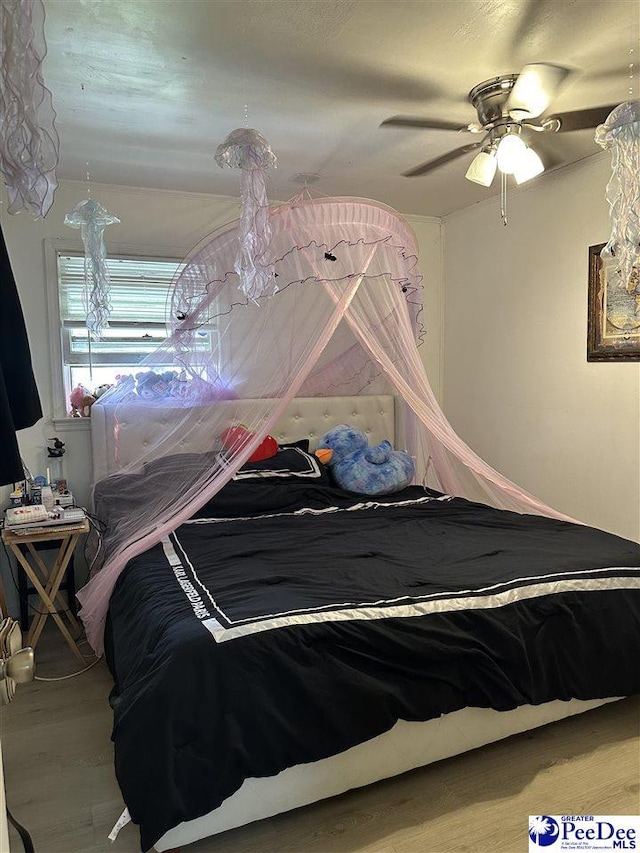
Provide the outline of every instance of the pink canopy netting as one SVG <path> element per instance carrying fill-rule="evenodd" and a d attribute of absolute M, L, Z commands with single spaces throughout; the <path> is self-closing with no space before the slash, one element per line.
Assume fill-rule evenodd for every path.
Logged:
<path fill-rule="evenodd" d="M 445 417 L 431 389 L 418 348 L 426 331 L 422 323 L 423 288 L 414 233 L 398 213 L 376 202 L 345 198 L 307 199 L 299 197 L 270 211 L 271 238 L 270 263 L 274 263 L 276 292 L 250 300 L 242 291 L 234 266 L 238 245 L 237 224 L 211 235 L 192 251 L 176 278 L 168 308 L 170 333 L 162 349 L 146 360 L 155 371 L 172 370 L 159 384 L 163 396 L 146 393 L 139 380 L 125 379 L 100 398 L 93 407 L 105 407 L 113 431 L 108 444 L 110 476 L 95 486 L 96 512 L 100 514 L 100 494 L 113 493 L 119 500 L 99 543 L 94 536 L 92 577 L 78 595 L 89 642 L 97 652 L 101 650 L 108 602 L 116 580 L 129 560 L 157 543 L 199 509 L 232 477 L 272 429 L 295 396 L 312 397 L 394 393 L 401 418 L 395 446 L 411 451 L 416 460 L 416 480 L 448 493 L 489 503 L 500 508 L 570 520 L 519 488 L 478 457 L 457 435 Z M 149 419 L 158 420 L 156 409 L 162 409 L 163 433 L 142 444 L 144 452 L 132 461 L 123 452 L 124 436 L 144 432 Z M 229 455 L 220 455 L 221 433 L 233 422 L 242 422 L 255 437 Z M 171 482 L 155 460 L 183 452 L 171 470 Z"/>

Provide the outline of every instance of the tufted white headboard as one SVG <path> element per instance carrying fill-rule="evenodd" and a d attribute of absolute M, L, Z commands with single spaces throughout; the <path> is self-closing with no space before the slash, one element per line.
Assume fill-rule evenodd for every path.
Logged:
<path fill-rule="evenodd" d="M 371 396 L 295 398 L 271 432 L 280 444 L 308 438 L 312 449 L 316 447 L 318 438 L 338 423 L 349 423 L 363 430 L 367 434 L 371 445 L 388 438 L 393 445 L 395 436 L 395 401 L 392 395 L 369 395 Z M 176 410 L 168 408 L 150 408 L 143 427 L 127 425 L 126 418 L 119 412 L 118 441 L 119 465 L 115 466 L 114 434 L 112 420 L 114 410 L 105 404 L 92 407 L 91 427 L 93 478 L 95 482 L 142 457 L 147 446 L 155 442 L 170 427 L 171 419 L 176 417 Z M 255 411 L 256 401 L 233 401 L 228 403 L 214 403 L 217 409 L 226 405 L 233 416 L 242 419 L 243 405 Z M 179 447 L 180 452 L 187 452 L 192 449 L 185 440 Z M 260 401 L 267 405 L 269 401 Z"/>

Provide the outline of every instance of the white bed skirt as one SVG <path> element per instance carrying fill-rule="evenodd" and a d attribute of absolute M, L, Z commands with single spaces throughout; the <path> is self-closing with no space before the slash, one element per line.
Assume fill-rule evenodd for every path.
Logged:
<path fill-rule="evenodd" d="M 390 731 L 339 754 L 313 763 L 288 768 L 274 777 L 249 779 L 217 809 L 199 818 L 183 823 L 166 833 L 155 845 L 157 852 L 183 846 L 209 836 L 331 797 L 485 745 L 524 731 L 584 712 L 609 702 L 618 701 L 621 696 L 609 699 L 584 701 L 555 701 L 539 706 L 523 706 L 508 712 L 499 712 L 488 709 L 467 708 L 426 722 L 399 721 Z"/>

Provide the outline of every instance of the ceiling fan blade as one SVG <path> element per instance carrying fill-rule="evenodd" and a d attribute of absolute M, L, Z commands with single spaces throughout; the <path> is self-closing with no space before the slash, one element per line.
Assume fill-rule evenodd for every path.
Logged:
<path fill-rule="evenodd" d="M 560 122 L 555 132 L 568 132 L 577 130 L 590 129 L 594 128 L 603 123 L 618 104 L 604 106 L 555 114 L 545 118 L 543 123 L 554 122 Z"/>
<path fill-rule="evenodd" d="M 467 125 L 444 121 L 405 116 L 395 116 L 381 122 L 381 126 L 391 126 L 421 128 L 460 131 L 469 129 Z"/>
<path fill-rule="evenodd" d="M 513 119 L 520 120 L 539 116 L 547 109 L 566 78 L 570 74 L 570 69 L 560 66 L 546 63 L 536 63 L 525 66 L 518 76 L 505 106 L 506 110 Z"/>
<path fill-rule="evenodd" d="M 402 173 L 404 177 L 413 177 L 425 174 L 438 168 L 462 156 L 467 153 L 476 149 L 482 145 L 485 140 L 479 140 L 449 152 L 439 157 L 422 164 L 406 172 Z"/>

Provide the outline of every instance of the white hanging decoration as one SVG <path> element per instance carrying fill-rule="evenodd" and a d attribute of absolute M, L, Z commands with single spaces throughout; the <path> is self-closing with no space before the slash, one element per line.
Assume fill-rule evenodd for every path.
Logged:
<path fill-rule="evenodd" d="M 45 11 L 42 0 L 0 0 L 0 121 L 2 128 L 0 135 L 0 170 L 4 177 L 9 199 L 8 212 L 14 214 L 28 208 L 36 217 L 44 217 L 50 209 L 58 183 L 55 174 L 59 159 L 59 139 L 54 123 L 56 116 L 53 106 L 51 93 L 43 81 L 42 64 L 46 51 L 44 28 Z"/>
<path fill-rule="evenodd" d="M 612 229 L 611 235 L 601 254 L 602 258 L 614 257 L 620 276 L 620 286 L 625 288 L 631 293 L 637 287 L 637 278 L 640 267 L 640 99 L 621 103 L 610 113 L 605 122 L 597 127 L 594 140 L 602 147 L 611 151 L 612 163 L 612 174 L 606 189 L 606 197 L 609 204 Z"/>
<path fill-rule="evenodd" d="M 231 132 L 217 148 L 215 159 L 219 166 L 241 169 L 241 198 L 242 204 L 239 233 L 240 245 L 234 268 L 240 277 L 240 287 L 249 299 L 256 301 L 259 297 L 273 294 L 276 290 L 274 265 L 269 256 L 271 237 L 271 230 L 269 222 L 269 207 L 266 190 L 265 169 L 276 166 L 276 158 L 266 139 L 256 129 L 240 128 Z"/>
<path fill-rule="evenodd" d="M 111 308 L 110 299 L 110 279 L 106 259 L 107 255 L 104 239 L 104 231 L 106 226 L 120 223 L 119 218 L 108 213 L 104 207 L 90 198 L 78 203 L 71 212 L 65 216 L 64 224 L 81 230 L 81 235 L 85 250 L 84 273 L 84 302 L 87 313 L 86 326 L 98 338 L 107 326 Z"/>

